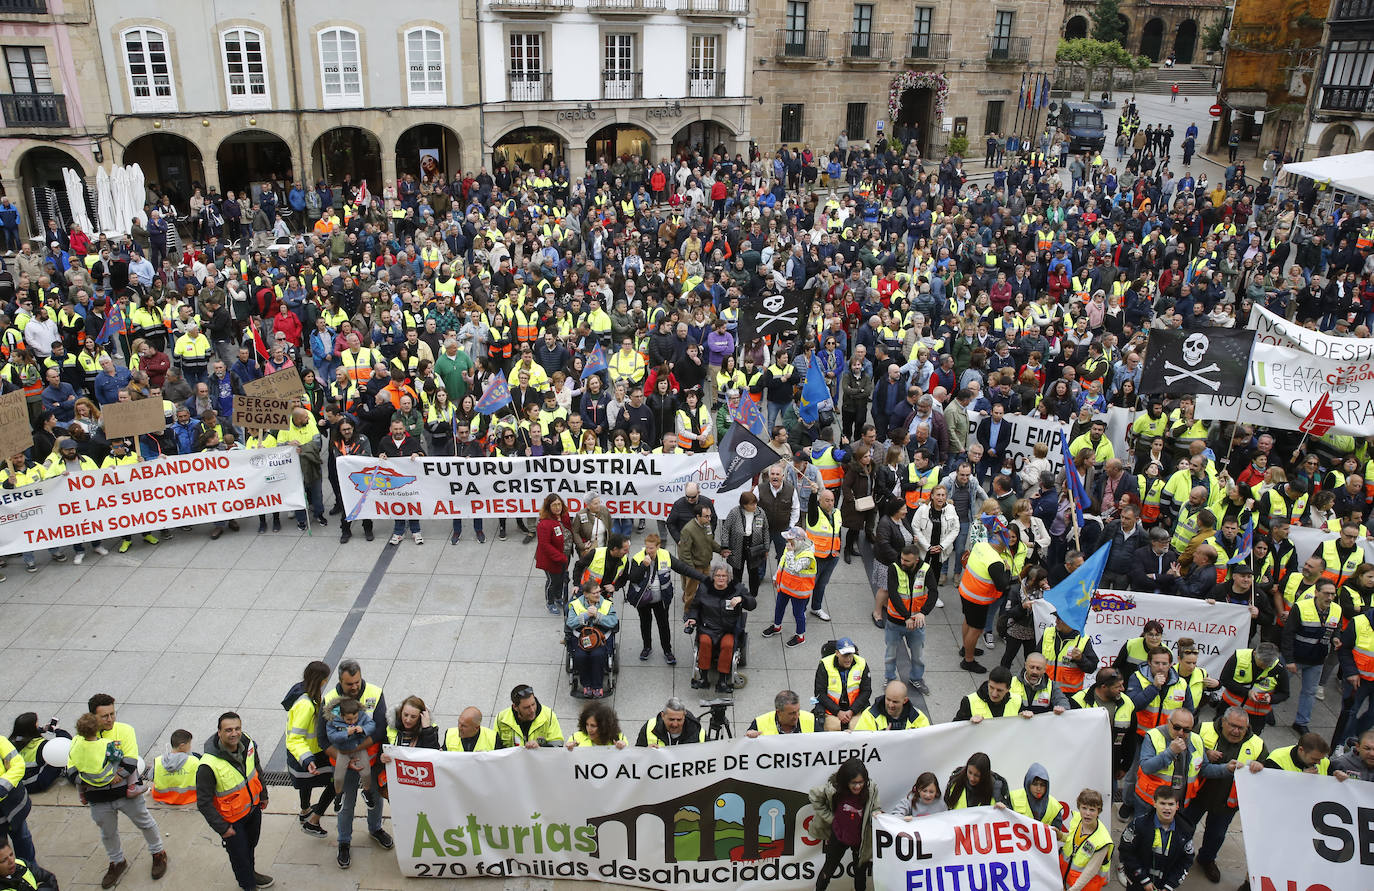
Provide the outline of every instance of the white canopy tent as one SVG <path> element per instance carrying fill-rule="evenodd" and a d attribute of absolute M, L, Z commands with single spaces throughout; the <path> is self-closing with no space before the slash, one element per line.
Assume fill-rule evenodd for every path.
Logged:
<path fill-rule="evenodd" d="M 1307 161 L 1295 162 L 1284 165 L 1281 172 L 1305 177 L 1336 190 L 1374 199 L 1374 149 L 1347 154 L 1328 156 Z"/>

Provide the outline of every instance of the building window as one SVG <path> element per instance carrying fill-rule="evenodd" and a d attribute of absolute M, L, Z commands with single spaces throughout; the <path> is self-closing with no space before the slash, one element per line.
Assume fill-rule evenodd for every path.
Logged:
<path fill-rule="evenodd" d="M 229 30 L 222 33 L 222 50 L 228 95 L 229 108 L 266 108 L 270 106 L 265 63 L 264 36 L 257 30 L 242 28 Z"/>
<path fill-rule="evenodd" d="M 442 32 L 432 28 L 415 28 L 406 32 L 406 54 L 409 101 L 413 104 L 445 104 L 446 98 Z"/>
<path fill-rule="evenodd" d="M 19 94 L 54 93 L 50 70 L 45 49 L 41 47 L 10 46 L 4 48 L 5 57 L 9 74 L 12 93 Z"/>
<path fill-rule="evenodd" d="M 542 62 L 542 34 L 538 32 L 510 34 L 509 76 L 509 99 L 513 101 L 541 101 L 552 96 L 546 94 L 546 82 Z"/>
<path fill-rule="evenodd" d="M 993 100 L 987 102 L 985 118 L 985 132 L 990 133 L 1000 133 L 1002 128 L 1002 119 L 1004 104 L 1004 100 Z"/>
<path fill-rule="evenodd" d="M 916 7 L 914 16 L 910 57 L 915 58 L 924 58 L 929 56 L 934 8 L 930 7 Z"/>
<path fill-rule="evenodd" d="M 1360 40 L 1333 40 L 1330 44 L 1322 86 L 1321 106 L 1323 110 L 1334 111 L 1366 112 L 1374 108 L 1374 91 L 1369 87 L 1374 80 L 1374 40 L 1364 39 Z"/>
<path fill-rule="evenodd" d="M 804 104 L 783 104 L 781 112 L 781 124 L 780 141 L 786 143 L 800 142 L 802 138 Z"/>
<path fill-rule="evenodd" d="M 848 103 L 846 109 L 846 123 L 845 132 L 851 140 L 862 140 L 866 133 L 867 103 Z"/>
<path fill-rule="evenodd" d="M 808 3 L 801 0 L 788 0 L 786 7 L 785 27 L 786 31 L 786 54 L 801 56 L 806 54 L 807 42 Z"/>
<path fill-rule="evenodd" d="M 611 33 L 604 35 L 603 76 L 603 99 L 636 99 L 634 65 L 634 35 L 630 34 Z"/>
<path fill-rule="evenodd" d="M 1009 11 L 997 11 L 995 17 L 992 39 L 992 48 L 994 57 L 1001 58 L 1009 58 L 1011 49 L 1011 39 L 1014 17 L 1014 13 Z"/>
<path fill-rule="evenodd" d="M 690 49 L 689 86 L 689 97 L 709 98 L 723 95 L 723 71 L 718 70 L 719 58 L 719 39 L 717 35 L 709 34 L 696 34 L 691 37 Z"/>
<path fill-rule="evenodd" d="M 319 33 L 319 51 L 321 68 L 324 106 L 328 108 L 357 107 L 363 105 L 359 36 L 355 30 L 343 28 L 332 28 Z"/>
<path fill-rule="evenodd" d="M 853 57 L 868 57 L 871 53 L 871 42 L 873 15 L 874 8 L 872 4 L 855 4 L 853 10 L 852 25 L 849 54 Z"/>
<path fill-rule="evenodd" d="M 166 32 L 149 28 L 136 28 L 123 32 L 122 37 L 132 109 L 137 112 L 176 110 L 176 98 L 171 72 Z"/>

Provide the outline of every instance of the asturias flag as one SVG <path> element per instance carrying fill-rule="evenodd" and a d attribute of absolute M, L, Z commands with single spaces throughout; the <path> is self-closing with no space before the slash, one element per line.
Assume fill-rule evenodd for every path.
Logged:
<path fill-rule="evenodd" d="M 489 384 L 475 406 L 477 412 L 487 415 L 492 415 L 512 402 L 506 377 L 503 372 L 498 371 Z"/>
<path fill-rule="evenodd" d="M 1241 536 L 1237 553 L 1227 561 L 1227 565 L 1234 565 L 1248 560 L 1253 550 L 1254 536 L 1253 520 L 1247 517 Z"/>
<path fill-rule="evenodd" d="M 1085 626 L 1092 598 L 1105 568 L 1111 545 L 1109 542 L 1097 550 L 1077 569 L 1056 586 L 1044 594 L 1044 600 L 1053 606 L 1058 616 L 1067 624 L 1081 632 Z"/>
<path fill-rule="evenodd" d="M 765 436 L 766 426 L 765 419 L 757 404 L 750 396 L 747 390 L 742 390 L 735 406 L 730 411 L 730 417 L 731 421 L 744 427 L 759 437 Z"/>
<path fill-rule="evenodd" d="M 1084 524 L 1084 508 L 1090 503 L 1069 447 L 1069 430 L 1061 430 L 1061 453 L 1065 466 L 1065 473 L 1071 498 L 1073 502 L 1076 524 L 1080 529 Z"/>
<path fill-rule="evenodd" d="M 831 399 L 829 389 L 825 381 L 825 376 L 816 357 L 813 353 L 799 402 L 798 415 L 804 423 L 813 424 L 817 422 L 820 410 L 829 409 Z"/>
<path fill-rule="evenodd" d="M 601 344 L 598 341 L 594 346 L 590 354 L 587 358 L 581 376 L 582 380 L 607 370 L 608 366 Z"/>

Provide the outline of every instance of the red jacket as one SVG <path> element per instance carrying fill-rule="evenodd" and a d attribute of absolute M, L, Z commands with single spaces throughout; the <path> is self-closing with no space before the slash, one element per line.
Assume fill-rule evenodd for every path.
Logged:
<path fill-rule="evenodd" d="M 718 180 L 711 186 L 711 197 L 712 201 L 723 200 L 727 199 L 727 190 L 724 182 Z"/>
<path fill-rule="evenodd" d="M 569 561 L 563 545 L 569 540 L 570 530 L 569 515 L 566 509 L 557 519 L 551 517 L 541 518 L 537 526 L 536 568 L 550 572 L 557 573 L 565 572 Z"/>
<path fill-rule="evenodd" d="M 294 313 L 287 313 L 274 315 L 272 327 L 274 333 L 285 333 L 288 342 L 295 346 L 299 347 L 301 343 L 302 325 Z"/>
<path fill-rule="evenodd" d="M 650 189 L 654 192 L 659 192 L 663 191 L 666 185 L 666 178 L 662 170 L 655 169 L 650 178 Z"/>

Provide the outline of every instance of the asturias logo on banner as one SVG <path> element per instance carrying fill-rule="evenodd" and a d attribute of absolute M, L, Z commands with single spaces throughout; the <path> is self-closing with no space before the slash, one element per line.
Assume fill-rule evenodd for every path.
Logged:
<path fill-rule="evenodd" d="M 347 476 L 358 492 L 363 493 L 371 491 L 378 491 L 394 494 L 406 486 L 416 482 L 417 477 L 412 475 L 404 475 L 379 465 L 375 465 L 362 471 L 352 473 Z"/>

